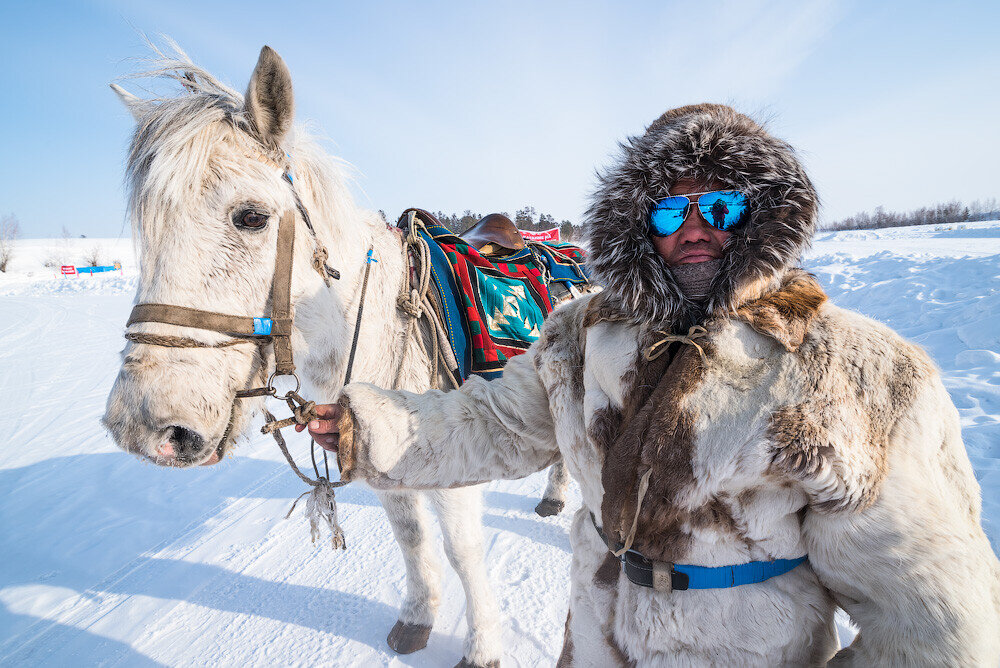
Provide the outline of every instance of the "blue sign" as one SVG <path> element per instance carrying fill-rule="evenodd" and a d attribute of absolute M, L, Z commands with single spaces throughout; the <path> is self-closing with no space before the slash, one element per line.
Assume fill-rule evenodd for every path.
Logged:
<path fill-rule="evenodd" d="M 113 266 L 90 266 L 88 267 L 77 267 L 77 273 L 80 274 L 88 273 L 90 274 L 108 272 L 114 271 L 120 268 L 119 267 Z"/>

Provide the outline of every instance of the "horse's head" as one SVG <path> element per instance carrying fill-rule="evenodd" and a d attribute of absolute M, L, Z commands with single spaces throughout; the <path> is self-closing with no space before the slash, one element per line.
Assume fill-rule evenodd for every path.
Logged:
<path fill-rule="evenodd" d="M 166 304 L 237 316 L 262 316 L 270 312 L 269 296 L 275 267 L 278 221 L 286 212 L 294 213 L 296 260 L 291 289 L 297 297 L 322 289 L 322 279 L 309 269 L 315 241 L 303 227 L 292 186 L 284 177 L 293 110 L 290 73 L 279 55 L 264 46 L 244 98 L 183 58 L 164 60 L 154 74 L 179 79 L 186 91 L 176 98 L 141 100 L 113 86 L 136 120 L 127 166 L 130 214 L 141 269 L 135 303 Z M 234 401 L 235 392 L 262 385 L 270 359 L 252 342 L 207 329 L 141 321 L 128 327 L 133 339 L 124 349 L 121 369 L 108 400 L 104 423 L 120 447 L 162 465 L 187 466 L 217 462 L 247 425 L 253 404 Z M 316 193 L 307 169 L 294 180 L 311 204 L 325 195 Z M 175 346 L 183 338 L 209 347 Z"/>

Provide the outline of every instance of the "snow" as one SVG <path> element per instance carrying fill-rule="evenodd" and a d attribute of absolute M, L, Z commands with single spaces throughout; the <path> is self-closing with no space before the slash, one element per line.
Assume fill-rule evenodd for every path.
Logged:
<path fill-rule="evenodd" d="M 76 239 L 22 239 L 15 242 L 13 257 L 6 272 L 0 273 L 0 296 L 19 295 L 38 297 L 44 295 L 87 293 L 110 294 L 134 294 L 137 270 L 131 238 L 103 239 L 80 238 Z M 61 276 L 60 267 L 64 264 L 78 266 L 89 266 L 87 258 L 96 253 L 101 264 L 109 265 L 116 261 L 122 263 L 122 271 L 74 276 Z"/>
<path fill-rule="evenodd" d="M 447 566 L 441 608 L 427 649 L 408 656 L 393 656 L 384 641 L 404 595 L 405 579 L 400 555 L 375 495 L 354 484 L 337 491 L 349 551 L 332 554 L 327 543 L 310 544 L 304 518 L 281 519 L 302 488 L 269 438 L 257 435 L 240 445 L 235 456 L 210 469 L 172 470 L 145 465 L 117 450 L 98 422 L 119 363 L 123 327 L 137 282 L 130 240 L 21 240 L 12 270 L 0 277 L 0 421 L 9 444 L 0 453 L 0 554 L 0 663 L 7 665 L 354 665 L 437 666 L 457 663 L 466 626 L 461 585 Z M 961 414 L 964 440 L 983 491 L 984 525 L 995 550 L 1000 543 L 1000 221 L 820 234 L 806 261 L 836 303 L 879 319 L 926 348 L 940 367 L 947 387 Z M 520 481 L 489 483 L 485 493 L 486 564 L 504 615 L 505 666 L 552 665 L 559 651 L 568 600 L 568 524 L 580 498 L 573 488 L 567 510 L 555 518 L 538 518 L 532 510 L 544 487 L 544 473 Z M 122 274 L 62 277 L 41 266 L 53 251 L 70 247 L 74 264 L 97 244 L 125 266 Z M 307 442 L 293 437 L 292 448 L 305 463 Z M 842 642 L 853 632 L 843 623 Z"/>

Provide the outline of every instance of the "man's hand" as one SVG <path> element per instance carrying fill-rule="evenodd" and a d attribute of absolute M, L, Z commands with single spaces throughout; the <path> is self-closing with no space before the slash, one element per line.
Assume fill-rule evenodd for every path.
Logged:
<path fill-rule="evenodd" d="M 340 443 L 340 424 L 344 411 L 343 407 L 336 404 L 325 404 L 314 407 L 320 419 L 314 419 L 307 425 L 295 425 L 295 431 L 300 432 L 307 428 L 311 437 L 323 448 L 332 452 L 337 452 Z"/>

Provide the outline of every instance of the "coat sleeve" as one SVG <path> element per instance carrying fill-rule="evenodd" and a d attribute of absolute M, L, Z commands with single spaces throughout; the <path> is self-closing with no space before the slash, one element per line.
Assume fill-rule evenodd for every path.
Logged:
<path fill-rule="evenodd" d="M 812 567 L 859 629 L 854 642 L 835 656 L 829 666 L 924 665 L 997 666 L 1000 662 L 1000 566 L 980 525 L 980 491 L 962 441 L 957 412 L 934 369 L 904 402 L 901 415 L 891 423 L 883 445 L 846 430 L 819 444 L 819 463 L 802 481 L 810 500 L 803 522 L 803 533 Z M 862 423 L 875 424 L 881 414 L 870 411 Z"/>
<path fill-rule="evenodd" d="M 345 388 L 340 403 L 348 408 L 343 419 L 351 421 L 345 428 L 353 434 L 346 440 L 342 434 L 340 461 L 342 479 L 364 478 L 377 488 L 448 488 L 498 479 L 520 478 L 549 466 L 559 458 L 548 395 L 536 369 L 539 350 L 544 345 L 545 331 L 541 337 L 526 353 L 510 359 L 501 378 L 489 381 L 473 376 L 460 389 L 447 392 L 433 390 L 422 394 L 385 390 L 366 383 L 354 383 Z M 550 317 L 545 332 L 553 325 Z"/>

